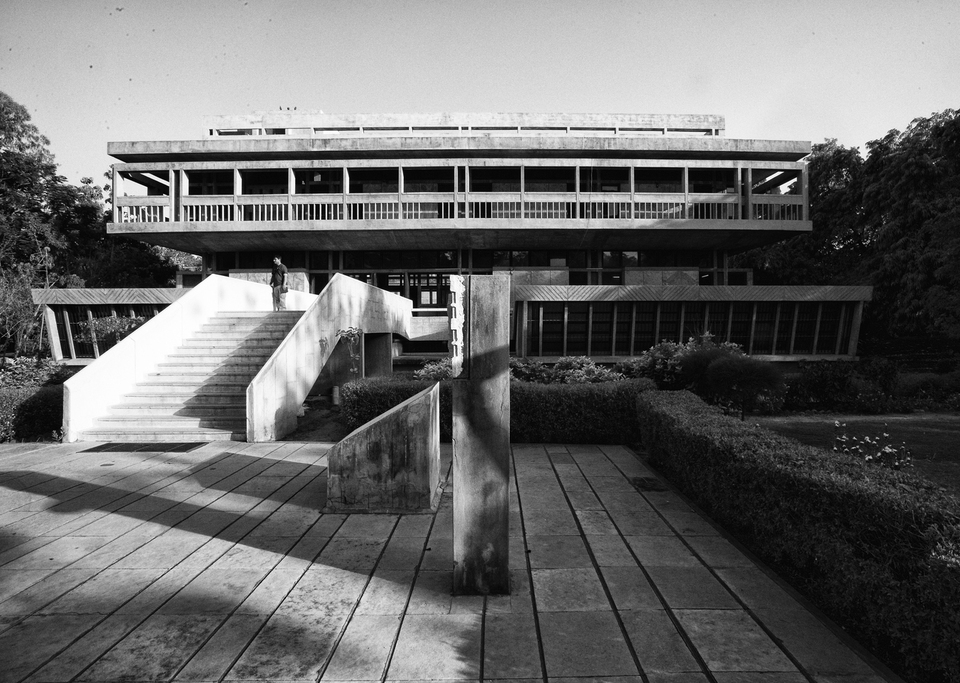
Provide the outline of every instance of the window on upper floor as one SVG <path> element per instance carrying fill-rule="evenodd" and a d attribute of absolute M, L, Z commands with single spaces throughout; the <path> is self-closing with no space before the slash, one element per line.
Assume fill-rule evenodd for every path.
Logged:
<path fill-rule="evenodd" d="M 524 168 L 524 191 L 534 193 L 542 192 L 555 193 L 572 193 L 576 191 L 576 171 L 574 167 L 550 167 L 528 166 Z"/>
<path fill-rule="evenodd" d="M 688 172 L 689 184 L 689 191 L 693 193 L 712 194 L 722 193 L 733 194 L 737 193 L 737 169 L 731 169 L 690 168 Z"/>
<path fill-rule="evenodd" d="M 634 188 L 636 193 L 683 193 L 683 168 L 636 168 L 634 172 Z"/>
<path fill-rule="evenodd" d="M 399 170 L 396 166 L 389 168 L 354 168 L 348 169 L 349 187 L 349 192 L 355 194 L 386 193 L 397 193 L 399 189 Z"/>
<path fill-rule="evenodd" d="M 470 192 L 515 193 L 519 193 L 521 189 L 521 168 L 517 167 L 469 167 Z"/>
<path fill-rule="evenodd" d="M 288 194 L 288 178 L 286 169 L 266 170 L 254 170 L 240 170 L 241 192 L 244 195 L 283 194 Z"/>
<path fill-rule="evenodd" d="M 191 170 L 186 172 L 188 184 L 188 194 L 192 196 L 201 195 L 234 195 L 234 170 Z"/>
<path fill-rule="evenodd" d="M 438 167 L 408 168 L 404 167 L 403 172 L 403 192 L 408 193 L 452 193 L 454 189 L 455 167 Z"/>
<path fill-rule="evenodd" d="M 610 167 L 597 167 L 585 166 L 580 168 L 580 192 L 617 192 L 630 193 L 630 168 Z"/>
<path fill-rule="evenodd" d="M 313 169 L 294 169 L 295 194 L 339 194 L 343 192 L 343 168 L 315 168 Z"/>

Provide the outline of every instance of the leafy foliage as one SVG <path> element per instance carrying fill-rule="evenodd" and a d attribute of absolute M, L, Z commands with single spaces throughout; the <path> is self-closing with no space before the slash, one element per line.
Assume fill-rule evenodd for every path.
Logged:
<path fill-rule="evenodd" d="M 809 158 L 811 233 L 782 243 L 748 252 L 737 258 L 736 266 L 754 268 L 756 284 L 871 284 L 874 288 L 874 299 L 867 309 L 863 330 L 865 338 L 925 334 L 960 339 L 960 235 L 960 112 L 949 109 L 913 120 L 904 131 L 892 130 L 884 137 L 867 143 L 867 159 L 862 159 L 857 149 L 844 147 L 831 140 L 814 146 Z"/>
<path fill-rule="evenodd" d="M 421 381 L 440 381 L 452 378 L 452 360 L 448 357 L 425 363 L 422 368 L 414 372 L 414 378 Z"/>
<path fill-rule="evenodd" d="M 510 363 L 511 378 L 518 381 L 545 384 L 582 384 L 618 381 L 626 378 L 623 374 L 597 364 L 591 358 L 581 356 L 579 357 L 562 357 L 551 366 L 538 361 L 511 358 Z"/>
<path fill-rule="evenodd" d="M 132 317 L 111 316 L 102 318 L 95 318 L 91 320 L 82 321 L 78 326 L 80 333 L 77 339 L 78 342 L 91 342 L 95 337 L 101 352 L 113 346 L 145 323 L 147 319 L 142 316 Z"/>

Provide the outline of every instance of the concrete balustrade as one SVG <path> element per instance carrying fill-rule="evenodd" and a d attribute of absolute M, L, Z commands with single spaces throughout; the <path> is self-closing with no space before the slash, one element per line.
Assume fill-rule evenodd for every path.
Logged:
<path fill-rule="evenodd" d="M 212 275 L 102 355 L 97 361 L 82 370 L 64 384 L 64 414 L 63 429 L 65 441 L 76 441 L 80 432 L 91 427 L 96 419 L 106 413 L 108 407 L 115 404 L 166 357 L 213 316 L 222 311 L 272 311 L 271 290 L 269 286 Z M 287 306 L 293 310 L 307 308 L 317 297 L 313 295 L 292 291 L 287 294 Z"/>
<path fill-rule="evenodd" d="M 382 334 L 397 333 L 409 338 L 413 302 L 409 300 L 337 273 L 306 310 L 301 318 L 247 388 L 247 442 L 274 441 L 296 429 L 299 409 L 338 342 L 337 331 L 350 327 L 359 327 L 367 334 Z M 292 308 L 290 295 L 288 293 L 288 307 Z"/>

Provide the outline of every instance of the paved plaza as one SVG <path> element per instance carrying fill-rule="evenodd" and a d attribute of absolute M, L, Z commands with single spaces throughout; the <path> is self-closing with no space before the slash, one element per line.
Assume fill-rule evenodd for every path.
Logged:
<path fill-rule="evenodd" d="M 877 683 L 897 680 L 826 624 L 650 471 L 631 450 L 615 446 L 514 445 L 511 485 L 511 596 L 452 597 L 453 484 L 448 480 L 436 514 L 323 514 L 328 443 L 214 444 L 9 444 L 0 446 L 0 680 L 5 681 L 567 681 L 648 681 L 652 683 Z"/>

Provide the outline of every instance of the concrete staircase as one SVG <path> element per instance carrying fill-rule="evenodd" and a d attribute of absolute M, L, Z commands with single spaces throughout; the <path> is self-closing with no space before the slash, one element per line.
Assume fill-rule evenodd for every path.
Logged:
<path fill-rule="evenodd" d="M 201 330 L 165 359 L 158 363 L 157 368 L 105 416 L 98 419 L 92 429 L 82 432 L 79 439 L 87 441 L 134 442 L 194 442 L 224 440 L 246 441 L 246 389 L 250 382 L 300 317 L 304 311 L 259 312 L 222 312 L 204 325 Z"/>

